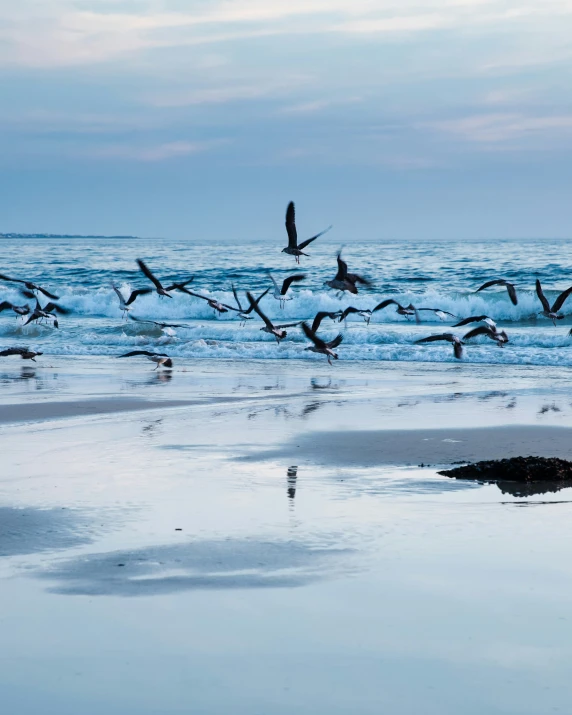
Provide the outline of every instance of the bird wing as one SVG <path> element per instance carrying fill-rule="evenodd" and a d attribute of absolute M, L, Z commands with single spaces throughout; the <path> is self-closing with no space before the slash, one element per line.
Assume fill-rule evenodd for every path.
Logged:
<path fill-rule="evenodd" d="M 233 295 L 240 312 L 243 312 L 243 309 L 239 299 L 238 294 L 234 285 L 235 284 L 231 284 L 232 288 Z"/>
<path fill-rule="evenodd" d="M 119 356 L 117 356 L 121 358 L 134 356 L 143 355 L 150 357 L 169 357 L 165 354 L 158 354 L 153 352 L 141 350 L 135 350 Z"/>
<path fill-rule="evenodd" d="M 425 308 L 419 308 L 416 310 L 421 311 L 429 311 L 437 313 L 438 312 L 448 315 L 452 317 L 456 317 L 455 315 L 447 311 L 441 309 Z"/>
<path fill-rule="evenodd" d="M 341 257 L 341 252 L 337 254 L 337 258 L 338 270 L 334 280 L 344 281 L 346 277 L 347 273 L 347 264 Z"/>
<path fill-rule="evenodd" d="M 279 329 L 281 329 L 291 327 L 295 327 L 301 324 L 302 322 L 303 321 L 298 321 L 293 323 L 276 325 L 275 327 Z"/>
<path fill-rule="evenodd" d="M 419 339 L 414 342 L 419 343 L 427 343 L 437 341 L 442 341 L 455 342 L 454 338 L 456 337 L 452 334 L 447 334 L 442 334 L 429 336 L 425 338 Z"/>
<path fill-rule="evenodd" d="M 254 298 L 250 292 L 247 292 L 247 298 L 249 302 L 251 307 L 259 316 L 263 321 L 268 328 L 272 330 L 274 327 L 270 320 L 269 320 L 261 310 L 258 305 L 258 302 Z"/>
<path fill-rule="evenodd" d="M 295 222 L 295 207 L 294 202 L 291 201 L 287 206 L 285 224 L 288 236 L 288 248 L 297 248 L 297 232 Z"/>
<path fill-rule="evenodd" d="M 462 326 L 467 325 L 474 322 L 478 322 L 486 318 L 488 316 L 483 315 L 481 316 L 474 316 L 468 317 L 460 321 L 453 326 L 454 327 L 458 327 Z"/>
<path fill-rule="evenodd" d="M 12 348 L 5 349 L 0 352 L 0 356 L 20 355 L 28 351 L 28 348 L 16 347 Z"/>
<path fill-rule="evenodd" d="M 268 287 L 255 301 L 256 305 L 258 305 L 262 298 L 268 293 L 270 289 Z M 253 305 L 249 305 L 251 306 L 246 310 L 242 312 L 246 315 L 251 313 L 253 309 Z"/>
<path fill-rule="evenodd" d="M 0 312 L 1 312 L 7 309 L 12 309 L 14 308 L 13 304 L 8 301 L 2 301 L 0 304 Z"/>
<path fill-rule="evenodd" d="M 508 283 L 506 285 L 509 296 L 511 301 L 514 305 L 518 305 L 518 300 L 515 287 L 512 284 Z"/>
<path fill-rule="evenodd" d="M 484 284 L 474 292 L 478 292 L 494 285 L 505 285 L 505 280 L 503 279 L 496 279 L 489 281 Z"/>
<path fill-rule="evenodd" d="M 492 333 L 491 329 L 487 326 L 480 326 L 471 330 L 463 336 L 463 340 L 467 340 L 480 335 L 486 335 L 490 337 Z"/>
<path fill-rule="evenodd" d="M 564 303 L 572 292 L 572 287 L 567 289 L 567 290 L 560 294 L 554 303 L 552 309 L 553 312 L 558 312 Z"/>
<path fill-rule="evenodd" d="M 301 322 L 302 329 L 308 339 L 312 341 L 316 347 L 322 349 L 326 349 L 327 345 L 322 339 L 317 336 L 305 322 Z"/>
<path fill-rule="evenodd" d="M 163 287 L 159 280 L 157 279 L 146 265 L 143 260 L 137 259 L 136 261 L 140 269 L 147 278 L 154 284 L 157 289 L 163 289 Z"/>
<path fill-rule="evenodd" d="M 371 312 L 372 313 L 373 313 L 386 307 L 391 304 L 395 304 L 399 307 L 401 307 L 398 302 L 393 299 L 386 299 L 377 305 Z"/>
<path fill-rule="evenodd" d="M 211 300 L 207 297 L 189 290 L 185 289 L 184 293 L 185 292 L 189 295 L 208 301 Z"/>
<path fill-rule="evenodd" d="M 301 281 L 305 279 L 305 274 L 297 274 L 287 277 L 283 282 L 282 287 L 280 293 L 284 296 L 287 292 L 290 286 L 293 282 L 297 282 Z"/>
<path fill-rule="evenodd" d="M 371 281 L 357 274 L 351 274 L 347 273 L 346 277 L 349 281 L 355 284 L 355 283 L 359 283 L 368 286 L 372 285 Z"/>
<path fill-rule="evenodd" d="M 541 284 L 538 278 L 536 281 L 536 292 L 539 299 L 543 307 L 546 312 L 551 312 L 549 303 L 543 292 Z"/>
<path fill-rule="evenodd" d="M 114 284 L 112 284 L 112 287 L 114 291 L 118 297 L 121 303 L 125 303 L 125 300 L 123 295 L 119 288 Z"/>
<path fill-rule="evenodd" d="M 68 309 L 64 308 L 53 302 L 50 302 L 43 308 L 44 312 L 49 313 L 55 310 L 58 313 L 64 315 L 69 314 L 71 311 Z"/>
<path fill-rule="evenodd" d="M 152 289 L 138 289 L 134 291 L 133 290 L 127 301 L 125 301 L 125 305 L 127 306 L 134 302 L 138 296 L 148 294 L 152 292 Z"/>
<path fill-rule="evenodd" d="M 185 281 L 181 282 L 177 282 L 170 285 L 165 289 L 167 291 L 178 290 L 182 292 L 186 292 L 183 289 L 188 285 L 193 282 L 194 278 L 194 276 L 189 279 Z"/>
<path fill-rule="evenodd" d="M 454 343 L 454 354 L 456 359 L 462 359 L 463 351 L 463 347 L 461 343 Z"/>
<path fill-rule="evenodd" d="M 332 225 L 330 225 L 330 226 L 323 230 L 317 234 L 299 244 L 298 247 L 300 250 L 305 248 L 306 247 L 312 242 L 329 231 L 332 227 Z"/>
<path fill-rule="evenodd" d="M 32 292 L 28 290 L 24 289 L 20 289 L 21 294 L 28 299 L 34 300 L 38 301 L 36 295 Z"/>
<path fill-rule="evenodd" d="M 319 311 L 315 316 L 311 328 L 312 332 L 317 332 L 321 323 L 324 318 L 328 317 L 333 318 L 331 317 L 335 315 L 339 315 L 330 312 L 324 311 Z"/>
<path fill-rule="evenodd" d="M 343 339 L 343 336 L 340 332 L 335 338 L 327 343 L 326 344 L 328 348 L 332 349 L 337 347 L 342 343 Z"/>
<path fill-rule="evenodd" d="M 35 286 L 35 289 L 39 291 L 44 295 L 49 298 L 53 300 L 58 300 L 59 298 L 60 297 L 39 286 Z"/>

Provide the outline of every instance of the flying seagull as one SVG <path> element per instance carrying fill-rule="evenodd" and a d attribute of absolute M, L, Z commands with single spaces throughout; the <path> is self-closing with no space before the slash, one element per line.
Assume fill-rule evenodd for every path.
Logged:
<path fill-rule="evenodd" d="M 338 271 L 334 279 L 325 282 L 325 285 L 340 292 L 348 291 L 353 294 L 357 294 L 358 290 L 356 284 L 371 285 L 370 281 L 356 274 L 352 274 L 348 272 L 348 267 L 346 262 L 341 259 L 341 250 L 337 255 Z"/>
<path fill-rule="evenodd" d="M 245 325 L 247 320 L 253 319 L 253 316 L 250 315 L 253 310 L 252 304 L 248 309 L 244 309 L 241 303 L 237 292 L 235 288 L 234 284 L 232 284 L 232 290 L 235 301 L 238 307 L 238 315 L 240 319 L 240 323 L 243 327 Z M 264 296 L 269 292 L 270 288 L 267 288 L 255 301 L 257 305 Z"/>
<path fill-rule="evenodd" d="M 436 316 L 442 320 L 446 320 L 447 316 L 454 318 L 458 317 L 447 311 L 440 309 L 428 308 L 422 307 L 424 308 L 417 308 L 417 312 L 426 311 L 434 312 Z"/>
<path fill-rule="evenodd" d="M 304 253 L 302 250 L 319 237 L 324 234 L 332 228 L 332 226 L 329 227 L 312 237 L 298 244 L 297 232 L 295 222 L 295 207 L 294 202 L 290 202 L 287 207 L 285 224 L 288 236 L 288 246 L 281 251 L 294 256 L 295 256 L 296 262 L 300 264 L 300 256 L 303 255 L 307 256 L 308 254 Z"/>
<path fill-rule="evenodd" d="M 131 309 L 130 304 L 135 300 L 138 295 L 143 294 L 139 291 L 133 291 L 130 295 L 127 301 L 126 301 L 122 292 L 113 282 L 111 285 L 119 300 L 119 307 L 122 312 L 122 317 L 127 319 L 127 314 Z M 152 292 L 152 289 L 143 289 L 143 293 L 148 293 Z M 137 295 L 133 295 L 136 293 Z"/>
<path fill-rule="evenodd" d="M 285 328 L 294 327 L 300 324 L 300 322 L 278 325 L 274 325 L 261 310 L 251 293 L 247 292 L 247 297 L 251 306 L 263 321 L 265 325 L 261 330 L 275 336 L 278 343 L 287 336 Z"/>
<path fill-rule="evenodd" d="M 323 319 L 328 318 L 332 320 L 340 319 L 341 311 L 330 312 L 326 311 L 319 311 L 315 316 L 311 328 L 312 332 L 316 333 Z"/>
<path fill-rule="evenodd" d="M 494 329 L 488 325 L 482 325 L 470 331 L 463 336 L 464 341 L 480 335 L 485 335 L 492 340 L 496 342 L 498 346 L 502 348 L 509 340 L 507 334 L 504 330 L 498 331 L 495 325 Z"/>
<path fill-rule="evenodd" d="M 220 302 L 215 299 L 196 293 L 185 288 L 183 288 L 183 292 L 206 301 L 211 308 L 220 314 L 225 313 L 229 311 L 234 311 L 238 313 L 239 309 L 229 305 Z"/>
<path fill-rule="evenodd" d="M 348 306 L 341 314 L 339 318 L 339 322 L 345 322 L 349 314 L 358 314 L 364 319 L 365 323 L 369 325 L 371 319 L 371 315 L 372 311 L 368 309 L 359 309 L 352 306 Z"/>
<path fill-rule="evenodd" d="M 165 288 L 141 259 L 137 259 L 137 264 L 145 276 L 154 284 L 156 292 L 161 296 L 167 297 L 171 297 L 170 292 L 174 290 L 178 290 L 180 291 L 193 281 L 195 277 L 192 277 L 184 282 L 174 283 L 166 287 Z M 126 304 L 128 304 L 135 299 L 132 294 Z"/>
<path fill-rule="evenodd" d="M 162 329 L 169 328 L 185 328 L 189 326 L 181 324 L 174 324 L 144 319 L 135 317 L 136 316 L 128 315 L 129 319 L 136 322 L 149 323 L 157 326 Z"/>
<path fill-rule="evenodd" d="M 565 316 L 559 312 L 564 303 L 572 292 L 572 286 L 558 296 L 551 307 L 543 292 L 540 281 L 537 278 L 536 283 L 536 293 L 544 309 L 539 313 L 552 320 L 554 325 L 556 325 L 556 320 L 562 320 Z"/>
<path fill-rule="evenodd" d="M 446 334 L 434 335 L 414 341 L 418 344 L 440 341 L 447 341 L 453 344 L 455 358 L 461 359 L 463 354 L 463 341 L 457 336 L 450 333 L 444 333 Z"/>
<path fill-rule="evenodd" d="M 35 357 L 40 356 L 44 353 L 32 351 L 27 347 L 14 347 L 0 351 L 0 356 L 20 355 L 21 358 L 25 360 L 31 360 L 35 362 Z"/>
<path fill-rule="evenodd" d="M 293 282 L 299 282 L 305 279 L 305 274 L 297 274 L 289 276 L 284 280 L 280 288 L 272 274 L 268 273 L 269 276 L 274 286 L 274 293 L 273 291 L 274 298 L 280 301 L 280 307 L 284 309 L 285 302 L 291 300 L 293 296 L 288 294 L 288 290 Z"/>
<path fill-rule="evenodd" d="M 26 304 L 22 306 L 15 305 L 8 301 L 2 301 L 0 304 L 0 312 L 3 312 L 5 310 L 10 309 L 18 315 L 22 316 L 27 315 L 30 311 L 30 307 Z"/>
<path fill-rule="evenodd" d="M 411 303 L 405 307 L 400 304 L 394 299 L 386 299 L 377 305 L 371 312 L 372 314 L 392 304 L 397 305 L 396 312 L 401 315 L 402 315 L 408 319 L 414 316 L 417 324 L 421 322 L 417 309 Z"/>
<path fill-rule="evenodd" d="M 343 342 L 343 336 L 340 332 L 333 340 L 326 342 L 317 336 L 315 332 L 304 322 L 302 322 L 302 329 L 307 338 L 313 343 L 313 345 L 304 349 L 314 352 L 325 355 L 327 358 L 330 365 L 332 365 L 331 358 L 338 359 L 338 354 L 333 351 Z"/>
<path fill-rule="evenodd" d="M 149 360 L 156 363 L 157 365 L 155 369 L 156 370 L 160 367 L 168 368 L 168 369 L 172 368 L 173 364 L 172 360 L 168 355 L 156 353 L 148 351 L 140 350 L 135 350 L 119 356 L 117 357 L 122 358 L 143 355 Z"/>
<path fill-rule="evenodd" d="M 482 322 L 492 329 L 496 329 L 497 325 L 493 319 L 488 316 L 484 315 L 478 316 L 471 316 L 464 319 L 455 324 L 453 327 L 459 327 L 478 322 Z"/>
<path fill-rule="evenodd" d="M 24 325 L 28 325 L 29 323 L 37 321 L 40 322 L 44 320 L 52 320 L 55 328 L 59 327 L 58 321 L 56 317 L 53 313 L 55 312 L 64 315 L 69 313 L 70 311 L 51 301 L 43 307 L 40 304 L 36 296 L 36 305 L 24 323 Z M 35 297 L 31 292 L 27 297 Z"/>
<path fill-rule="evenodd" d="M 496 279 L 487 282 L 477 289 L 475 292 L 479 292 L 489 287 L 496 285 L 505 286 L 511 301 L 514 305 L 518 305 L 518 300 L 514 284 L 504 279 Z"/>
<path fill-rule="evenodd" d="M 39 286 L 30 281 L 18 279 L 11 278 L 4 275 L 0 274 L 0 280 L 10 282 L 14 282 L 23 284 L 29 291 L 40 292 L 49 298 L 53 300 L 57 300 L 60 298 L 58 296 Z"/>

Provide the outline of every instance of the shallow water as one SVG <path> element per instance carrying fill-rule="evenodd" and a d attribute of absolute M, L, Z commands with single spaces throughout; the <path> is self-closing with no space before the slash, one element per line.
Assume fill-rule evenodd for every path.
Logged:
<path fill-rule="evenodd" d="M 373 280 L 373 287 L 360 289 L 360 296 L 339 298 L 322 284 L 335 275 L 337 244 L 332 233 L 312 245 L 311 255 L 299 266 L 276 245 L 268 243 L 204 245 L 188 241 L 108 239 L 0 240 L 0 273 L 29 278 L 55 291 L 71 314 L 60 318 L 60 329 L 34 325 L 24 327 L 11 311 L 0 313 L 0 347 L 24 344 L 50 355 L 116 355 L 129 349 L 159 349 L 177 358 L 276 359 L 324 360 L 319 356 L 304 350 L 307 344 L 299 328 L 290 328 L 288 338 L 278 346 L 273 338 L 260 330 L 260 320 L 251 320 L 244 329 L 231 312 L 218 316 L 204 301 L 177 293 L 171 300 L 154 294 L 138 298 L 131 313 L 136 317 L 185 324 L 165 331 L 153 325 L 122 320 L 117 299 L 109 284 L 114 281 L 127 295 L 129 290 L 150 285 L 137 269 L 135 258 L 144 258 L 160 279 L 184 279 L 194 274 L 193 289 L 234 306 L 230 283 L 236 284 L 242 303 L 246 304 L 245 290 L 260 292 L 270 285 L 267 270 L 280 280 L 292 272 L 303 272 L 307 279 L 290 290 L 293 296 L 282 311 L 271 294 L 262 299 L 261 307 L 276 322 L 311 320 L 318 310 L 334 311 L 349 305 L 371 309 L 387 296 L 402 303 L 447 310 L 460 318 L 483 314 L 493 317 L 509 332 L 510 344 L 501 350 L 485 337 L 476 338 L 467 347 L 464 361 L 472 363 L 551 365 L 572 365 L 572 300 L 563 306 L 566 317 L 555 326 L 539 314 L 540 305 L 534 291 L 534 281 L 539 276 L 550 300 L 571 284 L 572 254 L 566 240 L 521 241 L 352 243 L 346 246 L 343 254 L 351 269 Z M 454 362 L 450 344 L 414 345 L 414 340 L 438 332 L 450 332 L 453 320 L 442 321 L 429 312 L 422 312 L 423 324 L 419 326 L 396 314 L 392 306 L 376 313 L 368 327 L 360 317 L 348 320 L 347 327 L 325 319 L 320 333 L 329 339 L 343 328 L 344 341 L 339 351 L 342 360 Z M 504 287 L 475 293 L 477 287 L 495 276 L 516 282 L 520 304 L 513 306 Z M 0 299 L 20 304 L 24 301 L 16 284 L 0 283 Z M 462 336 L 470 327 L 451 330 Z"/>

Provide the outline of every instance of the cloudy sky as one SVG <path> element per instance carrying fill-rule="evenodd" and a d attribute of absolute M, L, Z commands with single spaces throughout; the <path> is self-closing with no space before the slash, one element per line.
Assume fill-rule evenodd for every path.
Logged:
<path fill-rule="evenodd" d="M 0 0 L 0 230 L 128 234 L 205 239 L 282 237 L 284 208 L 290 198 L 297 201 L 299 228 L 304 235 L 333 222 L 338 239 L 572 236 L 572 0 L 187 0 Z"/>

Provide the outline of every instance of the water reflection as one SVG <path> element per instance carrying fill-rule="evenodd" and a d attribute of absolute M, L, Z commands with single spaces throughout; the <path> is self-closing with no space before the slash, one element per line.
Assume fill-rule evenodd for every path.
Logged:
<path fill-rule="evenodd" d="M 292 466 L 287 469 L 287 493 L 289 504 L 293 509 L 296 492 L 297 474 L 298 466 Z"/>

